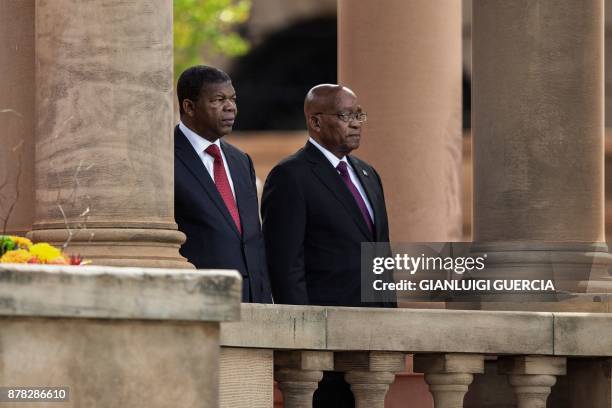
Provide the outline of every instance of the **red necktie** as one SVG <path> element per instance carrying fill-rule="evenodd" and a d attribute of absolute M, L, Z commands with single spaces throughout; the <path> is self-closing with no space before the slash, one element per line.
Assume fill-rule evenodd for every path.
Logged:
<path fill-rule="evenodd" d="M 215 184 L 231 216 L 234 221 L 239 232 L 242 234 L 241 224 L 238 210 L 226 172 L 221 153 L 219 147 L 212 143 L 205 151 L 214 158 L 214 163 L 213 167 L 214 179 Z"/>

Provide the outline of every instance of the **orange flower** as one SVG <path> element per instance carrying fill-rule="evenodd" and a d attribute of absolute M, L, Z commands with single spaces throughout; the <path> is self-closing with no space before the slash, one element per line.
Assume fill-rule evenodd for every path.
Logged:
<path fill-rule="evenodd" d="M 0 259 L 0 263 L 28 263 L 33 257 L 27 250 L 21 249 L 17 249 L 19 250 L 15 250 L 7 251 Z"/>

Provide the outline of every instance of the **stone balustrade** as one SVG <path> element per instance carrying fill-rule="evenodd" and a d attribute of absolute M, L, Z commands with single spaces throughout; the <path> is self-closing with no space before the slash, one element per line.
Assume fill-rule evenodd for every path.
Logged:
<path fill-rule="evenodd" d="M 273 380 L 277 381 L 287 408 L 312 407 L 312 396 L 323 371 L 342 371 L 354 394 L 357 407 L 382 408 L 386 392 L 396 373 L 403 370 L 407 354 L 414 354 L 414 371 L 423 373 L 434 401 L 435 408 L 514 406 L 520 408 L 545 407 L 556 381 L 564 380 L 557 399 L 550 398 L 548 407 L 608 407 L 612 401 L 612 387 L 610 383 L 612 348 L 612 314 L 401 309 L 396 310 L 330 307 L 242 304 L 241 321 L 221 324 L 221 407 L 272 407 Z M 467 392 L 486 382 L 488 376 L 506 376 L 505 386 L 511 388 L 509 400 L 484 403 L 473 398 L 465 398 Z M 485 363 L 495 366 L 497 372 L 485 374 Z M 489 388 L 489 393 L 504 398 L 504 393 Z"/>
<path fill-rule="evenodd" d="M 242 280 L 237 272 L 105 267 L 81 267 L 26 265 L 0 265 L 0 386 L 21 387 L 68 387 L 68 402 L 40 403 L 26 406 L 135 408 L 178 407 L 218 407 L 219 335 L 219 322 L 239 319 Z M 7 408 L 25 406 L 23 402 L 8 403 L 0 397 L 0 405 Z"/>
<path fill-rule="evenodd" d="M 612 314 L 404 309 L 377 309 L 276 305 L 239 304 L 241 284 L 236 272 L 130 268 L 0 265 L 0 385 L 22 387 L 69 386 L 70 399 L 57 407 L 168 407 L 272 407 L 273 381 L 277 382 L 287 408 L 311 407 L 313 393 L 325 370 L 342 372 L 353 390 L 357 408 L 384 407 L 385 396 L 397 373 L 404 371 L 407 355 L 413 355 L 413 371 L 424 374 L 436 408 L 464 407 L 573 408 L 609 407 L 612 400 Z"/>

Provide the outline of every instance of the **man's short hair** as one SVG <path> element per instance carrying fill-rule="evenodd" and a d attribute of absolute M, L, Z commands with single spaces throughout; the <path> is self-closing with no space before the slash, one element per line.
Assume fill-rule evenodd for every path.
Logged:
<path fill-rule="evenodd" d="M 184 113 L 182 104 L 182 100 L 189 99 L 195 102 L 199 98 L 202 87 L 206 84 L 223 83 L 232 81 L 228 74 L 221 70 L 213 67 L 202 65 L 187 68 L 179 77 L 177 85 L 177 93 L 180 112 L 181 116 Z"/>

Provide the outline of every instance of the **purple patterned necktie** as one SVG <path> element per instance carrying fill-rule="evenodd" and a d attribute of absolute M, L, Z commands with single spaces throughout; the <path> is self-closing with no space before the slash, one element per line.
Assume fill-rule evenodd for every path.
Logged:
<path fill-rule="evenodd" d="M 341 160 L 336 168 L 352 194 L 361 212 L 365 222 L 369 230 L 373 235 L 374 231 L 374 226 L 366 205 L 364 200 L 356 187 L 351 180 L 348 172 L 347 163 Z"/>

